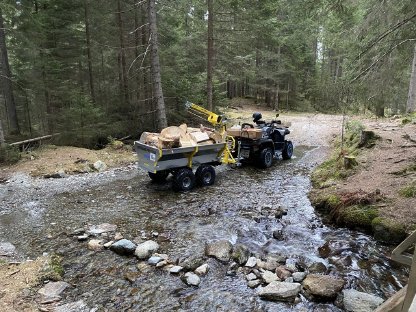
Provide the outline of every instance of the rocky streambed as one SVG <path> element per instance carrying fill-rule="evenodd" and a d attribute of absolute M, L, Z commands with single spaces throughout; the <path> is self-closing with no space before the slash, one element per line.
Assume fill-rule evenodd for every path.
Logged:
<path fill-rule="evenodd" d="M 6 261 L 32 259 L 44 255 L 56 254 L 61 258 L 62 280 L 66 284 L 51 284 L 50 289 L 60 289 L 59 294 L 52 293 L 58 300 L 44 303 L 45 287 L 54 281 L 36 286 L 25 296 L 45 311 L 355 311 L 374 307 L 405 284 L 408 272 L 387 259 L 391 248 L 379 244 L 363 233 L 324 225 L 316 214 L 307 197 L 310 186 L 309 172 L 323 159 L 326 152 L 325 147 L 297 146 L 295 158 L 287 162 L 280 161 L 266 171 L 248 167 L 236 169 L 218 167 L 216 185 L 205 188 L 198 188 L 188 193 L 172 193 L 169 184 L 161 185 L 151 183 L 147 176 L 133 167 L 51 180 L 33 179 L 19 174 L 1 186 L 0 233 L 1 241 L 11 243 Z M 365 304 L 357 308 L 356 303 Z"/>

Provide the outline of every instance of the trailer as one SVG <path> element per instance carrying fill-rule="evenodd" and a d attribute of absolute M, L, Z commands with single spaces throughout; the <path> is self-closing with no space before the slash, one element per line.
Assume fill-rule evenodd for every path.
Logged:
<path fill-rule="evenodd" d="M 182 147 L 167 149 L 162 149 L 144 144 L 136 140 L 133 145 L 138 158 L 138 166 L 142 169 L 148 172 L 149 177 L 155 182 L 160 183 L 165 181 L 170 174 L 172 174 L 172 188 L 176 191 L 180 192 L 192 190 L 195 185 L 206 186 L 214 184 L 216 176 L 214 167 L 223 163 L 228 164 L 235 162 L 229 150 L 229 146 L 227 142 L 207 145 L 200 145 L 189 147 Z"/>

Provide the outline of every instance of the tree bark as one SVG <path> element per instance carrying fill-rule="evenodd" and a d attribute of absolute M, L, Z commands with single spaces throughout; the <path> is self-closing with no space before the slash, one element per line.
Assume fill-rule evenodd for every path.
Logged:
<path fill-rule="evenodd" d="M 409 89 L 407 102 L 406 107 L 406 111 L 407 113 L 411 113 L 416 111 L 416 45 L 415 43 L 413 58 L 411 72 L 411 76 L 409 84 Z"/>
<path fill-rule="evenodd" d="M 0 146 L 3 146 L 5 143 L 4 134 L 2 125 L 2 121 L 0 119 Z"/>
<path fill-rule="evenodd" d="M 159 131 L 167 126 L 167 122 L 165 105 L 161 80 L 161 74 L 159 57 L 158 46 L 158 36 L 156 18 L 155 0 L 148 0 L 148 14 L 150 35 L 151 63 L 151 69 L 153 90 L 153 94 L 156 100 L 157 120 L 157 124 Z"/>
<path fill-rule="evenodd" d="M 207 54 L 207 102 L 208 108 L 211 112 L 213 109 L 213 87 L 212 83 L 213 77 L 213 65 L 214 49 L 213 26 L 213 0 L 207 0 L 208 12 L 208 31 Z"/>
<path fill-rule="evenodd" d="M 124 40 L 124 33 L 122 15 L 121 1 L 117 0 L 117 21 L 119 32 L 120 52 L 121 80 L 121 84 L 122 88 L 121 92 L 124 98 L 125 103 L 128 107 L 129 103 L 129 95 L 126 65 L 125 47 Z"/>
<path fill-rule="evenodd" d="M 96 103 L 94 87 L 93 74 L 92 62 L 91 51 L 90 32 L 89 19 L 89 7 L 88 0 L 84 0 L 84 6 L 85 28 L 86 41 L 87 49 L 87 60 L 88 64 L 89 80 L 90 93 L 92 102 Z"/>
<path fill-rule="evenodd" d="M 2 12 L 0 7 L 0 55 L 1 59 L 0 64 L 0 79 L 3 93 L 6 104 L 6 108 L 9 121 L 9 128 L 11 133 L 18 134 L 20 133 L 20 130 L 18 122 L 15 102 L 13 92 L 10 67 L 9 65 L 8 54 L 6 44 L 5 31 Z"/>

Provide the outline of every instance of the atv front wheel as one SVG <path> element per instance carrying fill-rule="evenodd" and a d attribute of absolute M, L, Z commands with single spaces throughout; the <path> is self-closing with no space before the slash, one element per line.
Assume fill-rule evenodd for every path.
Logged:
<path fill-rule="evenodd" d="M 259 160 L 259 166 L 262 168 L 268 168 L 272 165 L 273 161 L 273 152 L 271 148 L 267 147 L 263 149 L 262 149 L 260 153 Z"/>
<path fill-rule="evenodd" d="M 195 176 L 191 169 L 189 168 L 182 168 L 178 170 L 177 170 L 174 176 L 173 175 L 172 186 L 173 190 L 179 192 L 183 192 L 191 190 L 194 187 L 195 183 Z"/>
<path fill-rule="evenodd" d="M 285 144 L 284 148 L 282 152 L 282 158 L 285 160 L 291 159 L 293 155 L 293 143 L 290 141 L 286 141 Z"/>

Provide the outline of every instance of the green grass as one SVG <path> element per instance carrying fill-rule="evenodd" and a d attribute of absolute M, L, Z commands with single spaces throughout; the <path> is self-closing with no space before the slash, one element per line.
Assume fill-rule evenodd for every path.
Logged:
<path fill-rule="evenodd" d="M 404 197 L 408 198 L 412 198 L 416 197 L 416 183 L 414 182 L 411 183 L 411 184 L 399 190 L 399 194 Z"/>

